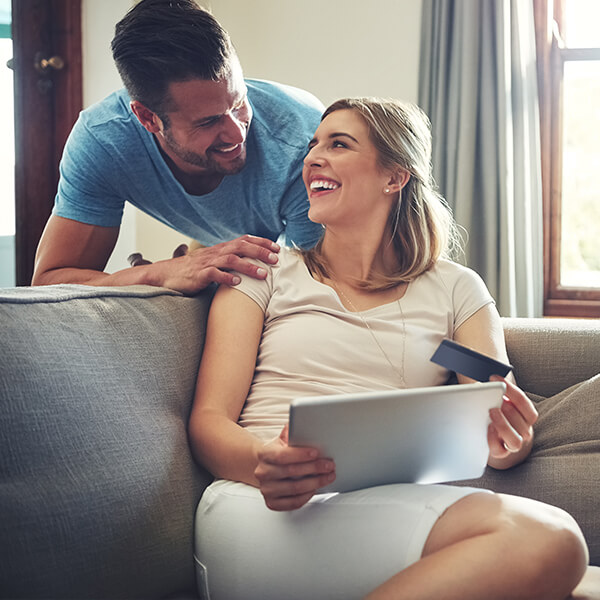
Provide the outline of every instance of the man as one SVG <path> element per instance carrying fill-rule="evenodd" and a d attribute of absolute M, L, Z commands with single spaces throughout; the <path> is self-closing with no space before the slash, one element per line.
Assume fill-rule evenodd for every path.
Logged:
<path fill-rule="evenodd" d="M 313 245 L 320 236 L 321 227 L 308 221 L 306 193 L 301 178 L 302 160 L 321 115 L 322 105 L 307 92 L 269 82 L 246 80 L 228 35 L 210 14 L 197 6 L 193 0 L 142 0 L 117 25 L 111 49 L 125 88 L 82 113 L 65 146 L 55 206 L 38 246 L 33 285 L 68 282 L 96 285 L 148 284 L 162 286 L 192 294 L 214 282 L 235 285 L 239 279 L 229 271 L 236 270 L 261 279 L 266 271 L 248 258 L 270 263 L 277 262 L 277 238 L 284 233 L 287 241 L 305 247 Z M 125 269 L 112 274 L 102 272 L 117 240 L 125 200 L 206 247 L 178 257 Z"/>

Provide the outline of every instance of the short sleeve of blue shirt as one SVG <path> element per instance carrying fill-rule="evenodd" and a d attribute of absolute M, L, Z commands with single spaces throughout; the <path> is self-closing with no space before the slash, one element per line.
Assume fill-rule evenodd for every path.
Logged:
<path fill-rule="evenodd" d="M 302 160 L 322 114 L 322 103 L 305 91 L 267 81 L 247 80 L 248 96 L 253 112 L 247 143 L 247 161 L 243 170 L 235 175 L 226 176 L 216 190 L 203 196 L 190 195 L 175 178 L 162 157 L 153 135 L 145 130 L 131 111 L 127 94 L 123 89 L 83 112 L 70 135 L 61 161 L 59 186 L 53 214 L 86 223 L 103 226 L 118 226 L 121 221 L 124 203 L 128 202 L 172 228 L 209 246 L 248 233 L 276 240 L 283 234 L 286 241 L 304 247 L 312 246 L 321 235 L 322 227 L 309 221 L 307 195 L 301 178 Z"/>
<path fill-rule="evenodd" d="M 132 176 L 127 167 L 127 159 L 113 150 L 133 145 L 129 139 L 134 130 L 129 122 L 134 115 L 129 110 L 128 106 L 118 94 L 113 94 L 104 101 L 81 113 L 67 140 L 60 165 L 60 176 L 53 214 L 90 224 L 105 226 L 118 226 L 121 222 L 124 204 L 126 198 L 121 187 L 121 183 Z"/>

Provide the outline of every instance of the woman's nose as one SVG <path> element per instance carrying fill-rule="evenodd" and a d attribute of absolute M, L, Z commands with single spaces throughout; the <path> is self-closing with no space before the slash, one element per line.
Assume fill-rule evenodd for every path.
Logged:
<path fill-rule="evenodd" d="M 320 166 L 323 164 L 324 160 L 321 155 L 321 154 L 318 150 L 317 146 L 313 146 L 308 152 L 304 159 L 304 166 Z"/>

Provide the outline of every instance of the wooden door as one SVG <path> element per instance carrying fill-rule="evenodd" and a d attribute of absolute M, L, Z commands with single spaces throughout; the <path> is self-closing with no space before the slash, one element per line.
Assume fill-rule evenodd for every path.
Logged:
<path fill-rule="evenodd" d="M 64 143 L 82 107 L 81 32 L 81 0 L 12 0 L 12 33 L 14 53 L 15 117 L 15 187 L 16 221 L 15 245 L 17 285 L 30 285 L 35 253 L 39 239 L 52 209 L 58 180 L 58 167 Z"/>

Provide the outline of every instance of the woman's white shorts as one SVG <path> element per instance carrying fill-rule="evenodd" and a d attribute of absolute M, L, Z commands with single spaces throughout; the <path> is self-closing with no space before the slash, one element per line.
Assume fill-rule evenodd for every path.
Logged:
<path fill-rule="evenodd" d="M 400 484 L 377 487 L 340 494 L 324 494 L 315 496 L 307 505 L 296 511 L 278 512 L 268 509 L 258 489 L 242 483 L 217 480 L 205 491 L 197 509 L 195 531 L 195 560 L 200 597 L 212 600 L 349 600 L 361 598 L 393 575 L 419 559 L 428 536 L 437 519 L 448 507 L 467 495 L 484 491 L 474 488 L 437 485 Z"/>

